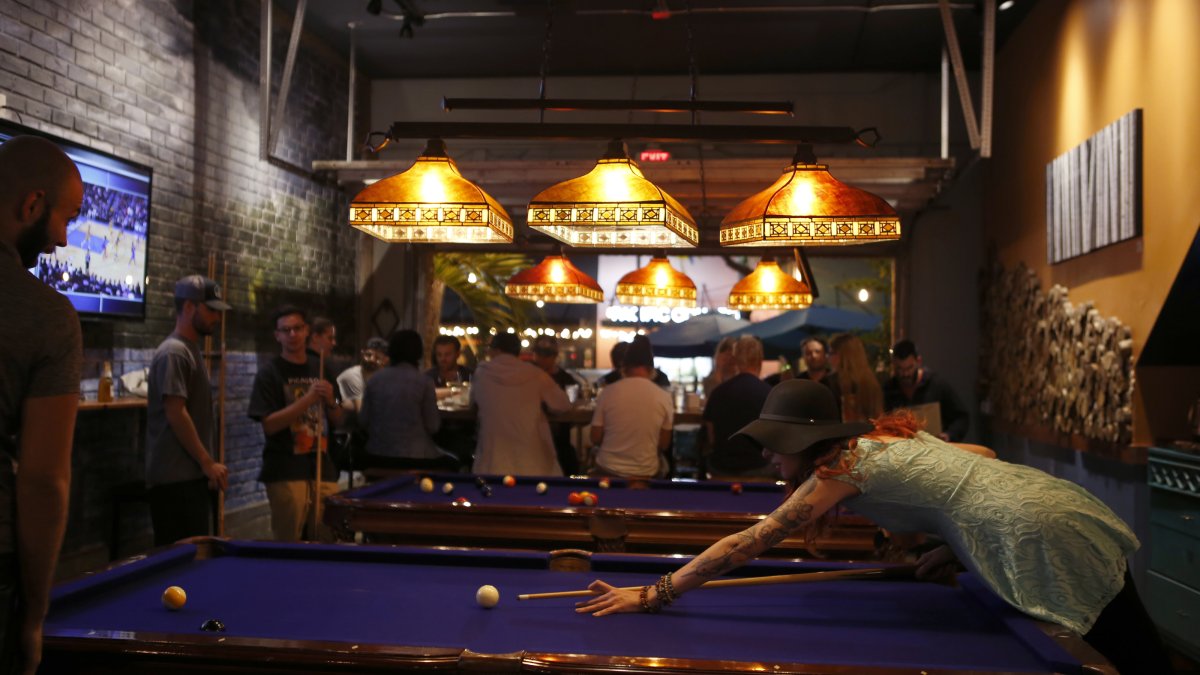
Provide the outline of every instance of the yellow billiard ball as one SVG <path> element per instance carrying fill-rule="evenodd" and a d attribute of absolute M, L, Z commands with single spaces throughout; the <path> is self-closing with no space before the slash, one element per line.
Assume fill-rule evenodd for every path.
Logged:
<path fill-rule="evenodd" d="M 171 586 L 163 591 L 161 598 L 162 604 L 167 608 L 171 610 L 177 610 L 181 608 L 185 605 L 187 598 L 185 590 L 178 586 Z"/>
<path fill-rule="evenodd" d="M 484 585 L 477 590 L 476 597 L 476 602 L 482 607 L 487 608 L 491 608 L 498 604 L 500 597 L 498 589 L 491 585 Z"/>
<path fill-rule="evenodd" d="M 433 491 L 434 487 L 434 484 L 431 478 L 425 477 L 420 480 L 419 485 L 420 490 L 423 492 L 429 493 Z"/>

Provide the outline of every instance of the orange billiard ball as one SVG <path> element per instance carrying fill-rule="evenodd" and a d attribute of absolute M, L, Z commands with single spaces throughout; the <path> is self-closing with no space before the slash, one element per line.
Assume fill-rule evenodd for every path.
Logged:
<path fill-rule="evenodd" d="M 163 591 L 161 598 L 162 604 L 167 608 L 171 610 L 177 610 L 181 608 L 185 605 L 187 599 L 186 592 L 180 586 L 170 586 Z"/>
<path fill-rule="evenodd" d="M 567 499 L 570 505 L 580 505 L 583 500 L 582 495 L 578 492 L 570 492 Z"/>
<path fill-rule="evenodd" d="M 601 489 L 609 489 L 611 485 L 610 479 L 606 478 L 601 478 L 598 482 L 598 487 Z"/>
<path fill-rule="evenodd" d="M 742 484 L 738 483 L 733 483 L 730 487 L 732 494 L 737 495 L 741 494 L 743 490 Z"/>
<path fill-rule="evenodd" d="M 514 487 L 516 484 L 516 480 L 514 476 L 510 475 L 503 476 L 502 482 L 505 487 Z"/>

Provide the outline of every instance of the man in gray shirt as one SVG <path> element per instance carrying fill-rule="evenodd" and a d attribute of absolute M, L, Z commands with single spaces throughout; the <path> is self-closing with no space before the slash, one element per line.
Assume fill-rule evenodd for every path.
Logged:
<path fill-rule="evenodd" d="M 27 272 L 36 264 L 38 254 L 66 245 L 69 222 L 79 215 L 84 189 L 77 166 L 53 143 L 38 137 L 14 137 L 0 146 L 0 290 L 0 352 L 0 673 L 35 673 L 40 662 L 42 625 L 49 605 L 49 593 L 67 520 L 72 440 L 78 404 L 82 356 L 80 323 L 71 302 Z"/>
<path fill-rule="evenodd" d="M 227 488 L 228 471 L 225 465 L 214 460 L 212 440 L 214 423 L 210 379 L 198 346 L 199 337 L 212 334 L 230 307 L 223 299 L 221 288 L 215 281 L 198 275 L 181 278 L 175 285 L 176 324 L 174 332 L 159 345 L 153 356 L 148 383 L 146 480 L 156 546 L 163 545 L 191 536 L 210 534 L 212 490 Z"/>

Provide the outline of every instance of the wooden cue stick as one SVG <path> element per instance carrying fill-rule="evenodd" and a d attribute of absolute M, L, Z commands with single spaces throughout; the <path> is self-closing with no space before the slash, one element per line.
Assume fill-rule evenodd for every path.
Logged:
<path fill-rule="evenodd" d="M 212 368 L 212 335 L 207 335 L 204 339 L 204 360 L 206 372 L 211 382 Z M 216 255 L 215 251 L 210 250 L 208 255 L 207 274 L 207 278 L 212 279 L 215 275 Z"/>
<path fill-rule="evenodd" d="M 223 312 L 221 321 L 219 362 L 218 431 L 217 459 L 218 463 L 225 464 L 226 412 L 226 316 Z M 225 490 L 219 488 L 217 506 L 217 537 L 223 537 L 225 532 Z M 221 285 L 227 296 L 228 261 L 223 259 L 223 269 Z"/>
<path fill-rule="evenodd" d="M 895 566 L 897 567 L 858 569 L 829 571 L 716 580 L 706 582 L 697 588 L 717 588 L 816 582 L 838 580 L 876 578 L 899 578 L 912 577 L 915 572 L 916 566 Z M 518 600 L 527 600 L 594 596 L 599 594 L 586 590 L 526 594 L 518 595 Z M 642 586 L 622 587 L 621 590 L 640 590 Z"/>
<path fill-rule="evenodd" d="M 319 433 L 316 445 L 316 465 L 315 472 L 316 482 L 314 488 L 313 525 L 311 534 L 314 541 L 318 539 L 318 529 L 320 521 L 321 502 L 322 456 L 323 445 L 325 441 L 325 414 L 323 400 L 320 405 L 320 424 Z M 324 354 L 322 350 L 319 354 L 319 367 L 318 378 L 323 380 L 324 370 Z"/>

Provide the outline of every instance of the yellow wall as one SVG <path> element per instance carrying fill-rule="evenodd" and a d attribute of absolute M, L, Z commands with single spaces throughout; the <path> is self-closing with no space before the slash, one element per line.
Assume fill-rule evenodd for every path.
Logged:
<path fill-rule="evenodd" d="M 1044 288 L 1057 283 L 1069 288 L 1072 303 L 1093 302 L 1102 315 L 1115 317 L 1132 328 L 1137 358 L 1200 223 L 1200 16 L 1200 2 L 1190 0 L 1039 0 L 997 58 L 994 152 L 984 196 L 985 237 L 995 243 L 1002 263 L 1008 268 L 1022 262 L 1036 272 Z M 1135 108 L 1143 108 L 1143 237 L 1052 266 L 1046 264 L 1045 164 Z M 1135 397 L 1134 443 L 1149 441 L 1139 395 Z"/>

